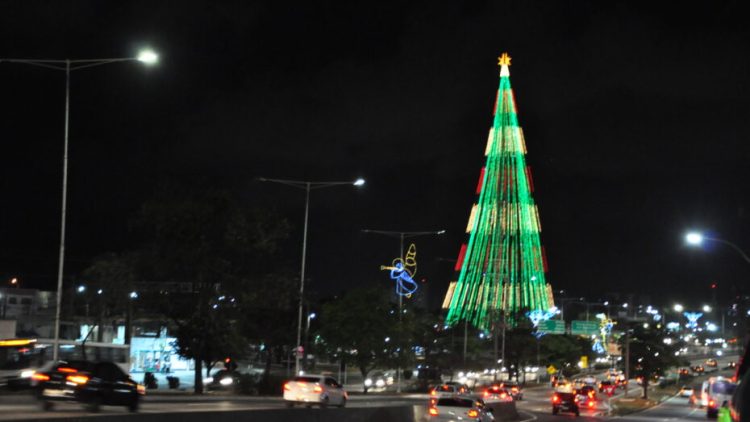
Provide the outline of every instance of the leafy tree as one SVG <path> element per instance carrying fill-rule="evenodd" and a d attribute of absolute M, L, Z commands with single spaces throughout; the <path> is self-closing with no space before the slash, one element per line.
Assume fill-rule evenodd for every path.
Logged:
<path fill-rule="evenodd" d="M 195 359 L 195 393 L 203 393 L 201 372 L 203 364 L 210 364 L 243 347 L 240 337 L 241 331 L 238 322 L 243 310 L 250 309 L 259 302 L 246 293 L 255 289 L 265 274 L 273 268 L 271 259 L 288 233 L 288 223 L 266 213 L 250 210 L 237 203 L 227 192 L 207 190 L 187 189 L 177 186 L 163 186 L 154 198 L 142 206 L 137 227 L 147 241 L 140 254 L 143 274 L 150 274 L 149 279 L 190 284 L 187 292 L 158 292 L 152 298 L 176 326 L 177 350 L 183 357 Z"/>
<path fill-rule="evenodd" d="M 639 324 L 629 329 L 629 335 L 624 335 L 619 338 L 621 353 L 626 357 L 626 342 L 629 342 L 629 364 L 635 374 L 642 377 L 642 395 L 644 399 L 648 398 L 648 386 L 650 378 L 656 376 L 664 374 L 668 368 L 686 364 L 674 354 L 678 347 L 673 344 L 665 344 L 663 331 L 655 329 L 649 329 Z"/>
<path fill-rule="evenodd" d="M 383 289 L 354 289 L 323 305 L 319 326 L 319 331 L 331 355 L 345 362 L 352 362 L 357 366 L 364 380 L 371 370 L 382 364 L 393 364 L 395 347 L 390 344 L 398 333 L 398 315 Z"/>

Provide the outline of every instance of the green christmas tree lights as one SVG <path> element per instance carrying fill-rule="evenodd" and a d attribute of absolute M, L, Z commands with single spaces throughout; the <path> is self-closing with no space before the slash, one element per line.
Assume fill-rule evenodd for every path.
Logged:
<path fill-rule="evenodd" d="M 550 285 L 545 281 L 546 263 L 540 239 L 541 226 L 537 209 L 532 196 L 533 186 L 530 172 L 525 162 L 526 147 L 522 131 L 518 124 L 514 97 L 509 78 L 510 57 L 505 53 L 499 58 L 500 82 L 494 109 L 494 122 L 489 134 L 486 150 L 486 165 L 482 170 L 477 188 L 478 200 L 472 208 L 467 228 L 468 242 L 462 246 L 456 265 L 458 279 L 450 284 L 443 306 L 448 309 L 447 323 L 451 325 L 466 319 L 479 329 L 490 329 L 495 321 L 503 318 L 512 325 L 516 323 L 521 312 L 533 310 L 549 311 L 554 305 Z"/>

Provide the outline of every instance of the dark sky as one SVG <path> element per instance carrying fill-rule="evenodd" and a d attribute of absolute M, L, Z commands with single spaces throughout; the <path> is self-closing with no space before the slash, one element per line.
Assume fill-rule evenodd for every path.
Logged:
<path fill-rule="evenodd" d="M 128 222 L 159 181 L 175 178 L 198 180 L 240 192 L 250 204 L 274 207 L 296 226 L 287 248 L 291 268 L 299 268 L 304 197 L 302 190 L 253 182 L 257 176 L 305 180 L 368 180 L 364 189 L 332 188 L 312 193 L 308 269 L 310 288 L 324 294 L 359 285 L 393 286 L 379 267 L 398 255 L 398 240 L 359 233 L 362 228 L 409 231 L 447 229 L 446 236 L 417 238 L 419 273 L 434 298 L 442 296 L 464 235 L 485 146 L 498 79 L 497 56 L 505 50 L 512 56 L 511 77 L 528 149 L 553 287 L 589 295 L 614 290 L 699 302 L 707 297 L 710 282 L 719 282 L 721 297 L 748 283 L 750 266 L 729 248 L 720 246 L 702 252 L 684 247 L 681 239 L 687 228 L 704 229 L 750 250 L 748 217 L 750 169 L 748 27 L 738 1 L 693 3 L 690 7 L 633 2 L 455 1 L 451 2 L 133 1 L 128 2 L 0 0 L 0 57 L 81 59 L 132 56 L 142 46 L 154 47 L 162 57 L 159 66 L 147 69 L 136 63 L 113 64 L 72 73 L 67 280 L 71 280 L 98 253 L 133 248 Z M 20 276 L 26 286 L 54 288 L 59 240 L 64 84 L 63 72 L 0 62 L 0 146 L 0 277 Z"/>

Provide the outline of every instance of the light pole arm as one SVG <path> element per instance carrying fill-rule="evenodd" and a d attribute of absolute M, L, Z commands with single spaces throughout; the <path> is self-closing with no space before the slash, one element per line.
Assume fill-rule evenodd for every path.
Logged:
<path fill-rule="evenodd" d="M 741 255 L 741 256 L 746 262 L 750 263 L 750 257 L 746 254 L 735 244 L 729 241 L 722 239 L 709 237 L 705 237 L 705 239 L 722 243 L 731 247 L 732 248 Z"/>
<path fill-rule="evenodd" d="M 112 63 L 134 61 L 140 61 L 136 58 L 118 58 L 96 59 L 64 60 L 35 59 L 6 58 L 8 59 L 0 59 L 0 62 L 16 63 L 48 68 L 56 70 L 66 71 L 66 72 Z"/>

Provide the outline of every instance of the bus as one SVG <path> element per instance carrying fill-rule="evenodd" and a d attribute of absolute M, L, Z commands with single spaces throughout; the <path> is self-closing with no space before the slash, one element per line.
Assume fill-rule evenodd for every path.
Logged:
<path fill-rule="evenodd" d="M 33 373 L 53 359 L 54 339 L 20 338 L 0 340 L 0 388 L 21 389 L 30 387 L 30 380 Z M 129 345 L 107 343 L 87 342 L 60 339 L 59 344 L 59 360 L 111 361 L 119 365 L 124 372 L 129 372 Z"/>

